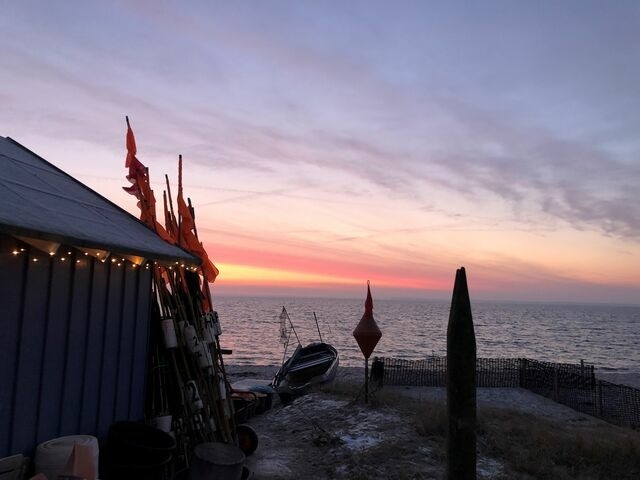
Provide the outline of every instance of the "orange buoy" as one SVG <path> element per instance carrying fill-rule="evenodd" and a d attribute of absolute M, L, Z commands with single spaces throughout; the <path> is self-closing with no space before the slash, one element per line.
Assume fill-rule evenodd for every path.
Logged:
<path fill-rule="evenodd" d="M 367 297 L 365 303 L 365 311 L 360 321 L 354 330 L 353 335 L 365 358 L 368 359 L 379 341 L 382 335 L 381 331 L 374 319 L 373 314 L 373 304 L 369 282 L 367 282 Z"/>

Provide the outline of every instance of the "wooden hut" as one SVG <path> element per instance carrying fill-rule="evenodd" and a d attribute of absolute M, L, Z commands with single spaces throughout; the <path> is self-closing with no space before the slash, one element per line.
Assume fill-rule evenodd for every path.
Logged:
<path fill-rule="evenodd" d="M 31 454 L 37 443 L 68 434 L 88 434 L 103 438 L 113 421 L 142 419 L 144 414 L 145 379 L 147 367 L 151 293 L 151 262 L 198 264 L 200 260 L 180 248 L 167 244 L 136 218 L 10 138 L 0 137 L 0 353 L 0 457 L 18 453 Z"/>

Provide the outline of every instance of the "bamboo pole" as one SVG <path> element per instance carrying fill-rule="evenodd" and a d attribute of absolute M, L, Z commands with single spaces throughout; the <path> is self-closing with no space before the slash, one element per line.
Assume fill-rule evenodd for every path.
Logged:
<path fill-rule="evenodd" d="M 194 381 L 204 408 L 205 405 L 211 402 L 206 395 L 204 398 L 202 394 L 204 391 L 203 382 L 199 374 L 199 365 L 194 363 L 193 359 L 191 354 L 185 354 L 185 340 L 178 328 L 179 341 L 182 346 L 177 349 L 178 355 L 172 348 L 170 354 L 173 360 L 175 373 L 179 384 L 183 407 L 183 417 L 185 421 L 185 429 L 188 430 L 191 437 L 194 441 L 208 441 L 212 439 L 211 432 L 208 433 L 205 428 L 197 428 L 198 424 L 197 419 L 200 414 L 199 409 L 195 408 L 190 398 L 187 398 L 185 390 L 188 383 L 183 377 L 190 378 Z M 165 287 L 161 287 L 164 294 L 163 303 L 165 304 L 165 308 L 169 308 L 171 298 L 175 299 L 175 319 L 180 320 L 187 320 L 184 309 L 180 301 L 179 296 L 169 294 Z M 160 284 L 162 276 L 158 268 L 156 279 Z M 166 272 L 170 282 L 174 280 L 173 275 Z M 170 285 L 175 294 L 176 286 L 174 282 Z"/>
<path fill-rule="evenodd" d="M 196 380 L 200 390 L 201 396 L 206 395 L 207 404 L 214 404 L 218 401 L 219 397 L 216 393 L 215 389 L 212 389 L 212 385 L 207 376 L 202 373 L 202 368 L 198 361 L 196 361 L 194 354 L 189 354 L 192 364 L 192 369 L 194 373 L 194 380 Z M 220 417 L 214 418 L 214 422 L 218 425 L 223 436 L 228 438 L 228 432 L 224 427 L 224 423 L 220 423 Z M 172 289 L 178 291 L 179 287 L 176 282 L 176 278 L 173 278 Z M 197 337 L 197 341 L 203 341 L 201 332 L 196 331 Z M 182 288 L 186 288 L 185 284 Z M 184 305 L 181 306 L 184 310 Z M 215 408 L 213 411 L 216 412 Z"/>
<path fill-rule="evenodd" d="M 231 432 L 235 432 L 235 419 L 233 402 L 232 402 L 230 394 L 232 390 L 228 382 L 225 369 L 223 355 L 222 357 L 219 336 L 216 334 L 214 343 L 212 347 L 214 351 L 213 356 L 218 358 L 220 372 L 222 376 L 223 384 L 226 390 L 226 395 L 227 406 L 229 413 L 229 420 Z M 210 308 L 213 308 L 213 299 L 212 301 L 207 275 L 203 267 L 201 270 L 204 286 Z M 199 241 L 198 233 L 196 223 L 195 211 L 192 205 L 190 198 L 187 198 L 187 202 L 190 213 L 192 217 L 194 228 L 194 234 L 197 240 Z M 235 440 L 235 434 L 231 433 L 234 440 Z M 180 176 L 182 170 L 180 165 Z"/>
<path fill-rule="evenodd" d="M 167 191 L 168 200 L 169 204 L 169 210 L 171 217 L 172 226 L 178 229 L 178 225 L 176 219 L 175 213 L 174 211 L 172 198 L 170 185 L 169 178 L 167 174 L 165 174 L 165 179 Z"/>

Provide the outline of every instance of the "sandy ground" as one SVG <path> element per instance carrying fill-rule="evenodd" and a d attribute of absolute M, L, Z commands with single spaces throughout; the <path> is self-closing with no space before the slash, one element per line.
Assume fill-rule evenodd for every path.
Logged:
<path fill-rule="evenodd" d="M 247 459 L 246 464 L 252 471 L 254 480 L 312 478 L 316 479 L 415 478 L 442 478 L 444 474 L 444 461 L 441 445 L 435 445 L 432 440 L 418 434 L 415 422 L 415 411 L 407 411 L 402 408 L 380 407 L 373 408 L 365 404 L 362 397 L 355 401 L 355 395 L 346 399 L 327 392 L 314 392 L 285 407 L 275 400 L 272 409 L 250 419 L 248 423 L 258 434 L 259 444 L 257 451 Z M 519 411 L 553 420 L 583 425 L 600 421 L 523 389 L 511 388 L 482 388 L 477 391 L 478 409 L 488 406 Z M 250 385 L 269 383 L 278 367 L 258 367 L 228 366 L 227 372 L 234 388 L 241 389 Z M 425 405 L 444 404 L 447 396 L 445 388 L 384 386 L 384 393 L 426 401 Z M 480 456 L 478 460 L 478 479 L 501 478 L 502 465 L 494 459 Z M 364 383 L 364 369 L 341 367 L 336 382 L 355 385 L 354 392 Z"/>

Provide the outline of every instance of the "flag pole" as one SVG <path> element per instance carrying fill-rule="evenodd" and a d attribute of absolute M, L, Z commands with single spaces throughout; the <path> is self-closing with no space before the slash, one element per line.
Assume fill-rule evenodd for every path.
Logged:
<path fill-rule="evenodd" d="M 182 195 L 182 156 L 183 155 L 179 154 L 178 173 L 178 196 Z M 180 207 L 178 210 L 178 244 L 181 245 L 182 241 L 182 231 L 181 233 L 182 216 L 180 212 Z"/>
<path fill-rule="evenodd" d="M 192 205 L 190 197 L 187 198 L 188 207 L 192 217 L 194 233 L 197 240 L 199 240 L 195 218 L 195 211 Z M 211 292 L 210 292 L 208 279 L 203 267 L 202 271 L 203 277 L 203 282 L 205 282 L 205 288 L 210 307 L 213 309 L 213 301 L 211 297 Z"/>
<path fill-rule="evenodd" d="M 368 357 L 366 357 L 365 360 L 365 403 L 368 403 L 368 377 L 369 379 L 368 370 Z"/>
<path fill-rule="evenodd" d="M 169 178 L 167 174 L 165 174 L 165 180 L 167 189 L 167 193 L 169 205 L 169 209 L 171 217 L 170 220 L 172 224 L 172 227 L 174 227 L 178 228 L 177 222 L 174 211 L 171 193 Z"/>
<path fill-rule="evenodd" d="M 231 392 L 232 388 L 227 379 L 225 366 L 223 356 L 221 350 L 219 337 L 216 335 L 214 345 L 215 345 L 214 352 L 218 359 L 220 371 L 222 372 L 228 391 Z M 207 274 L 204 267 L 201 269 L 206 293 L 210 308 L 213 309 L 213 301 L 211 295 Z M 191 215 L 193 223 L 193 228 L 196 239 L 199 242 L 198 234 L 195 219 L 195 213 L 190 198 L 187 198 L 189 211 Z M 179 191 L 182 195 L 182 154 L 179 157 Z M 234 407 L 229 394 L 226 399 L 230 411 L 234 411 Z M 234 418 L 230 418 L 230 422 L 233 422 Z"/>
<path fill-rule="evenodd" d="M 322 338 L 318 323 L 317 317 L 315 312 L 313 312 L 314 317 L 315 321 L 319 336 L 321 342 L 324 343 Z"/>

